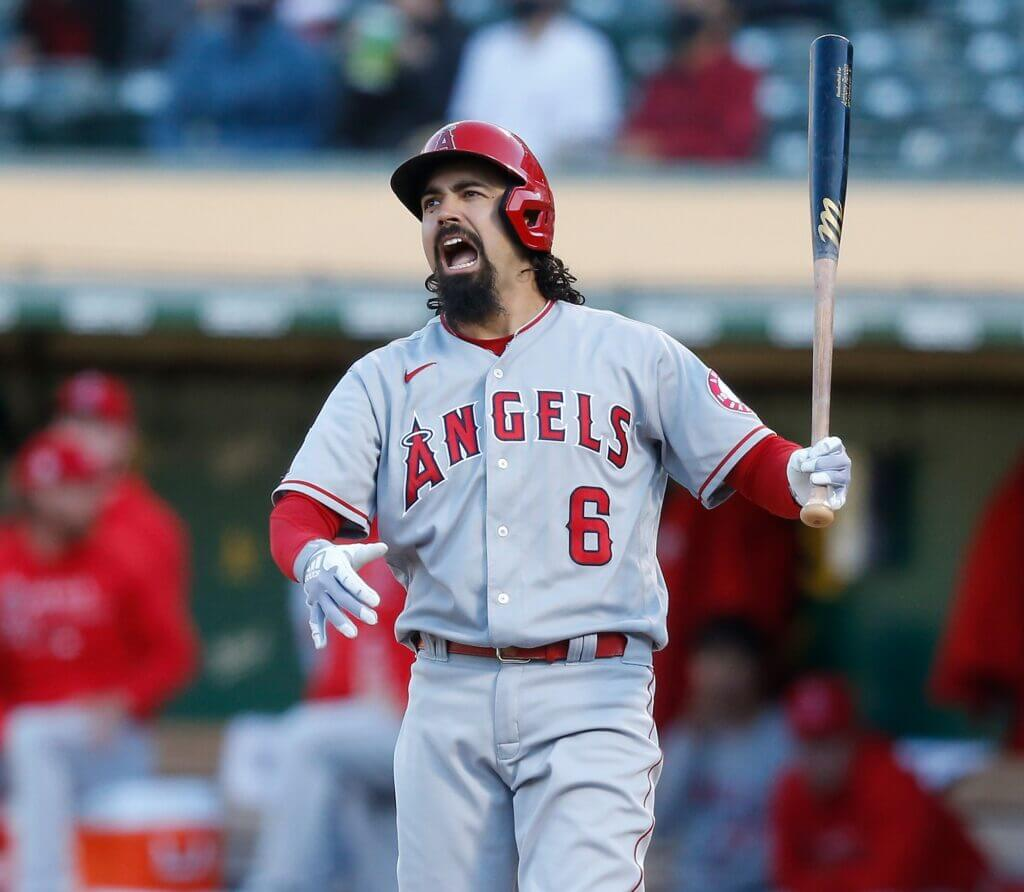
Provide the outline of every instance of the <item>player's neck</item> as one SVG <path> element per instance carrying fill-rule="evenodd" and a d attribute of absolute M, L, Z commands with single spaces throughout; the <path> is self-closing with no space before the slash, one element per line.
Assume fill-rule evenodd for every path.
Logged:
<path fill-rule="evenodd" d="M 492 339 L 510 336 L 532 320 L 544 307 L 547 301 L 538 289 L 532 273 L 528 278 L 522 275 L 506 283 L 499 282 L 498 289 L 502 310 L 477 323 L 459 323 L 458 328 L 460 334 L 473 339 Z"/>

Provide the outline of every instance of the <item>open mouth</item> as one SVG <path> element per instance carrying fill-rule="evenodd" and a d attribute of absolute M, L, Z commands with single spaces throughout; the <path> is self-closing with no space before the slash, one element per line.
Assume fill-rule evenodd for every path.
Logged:
<path fill-rule="evenodd" d="M 479 254 L 477 250 L 468 240 L 461 236 L 450 236 L 443 240 L 441 246 L 441 258 L 448 272 L 460 272 L 474 267 L 479 259 Z"/>

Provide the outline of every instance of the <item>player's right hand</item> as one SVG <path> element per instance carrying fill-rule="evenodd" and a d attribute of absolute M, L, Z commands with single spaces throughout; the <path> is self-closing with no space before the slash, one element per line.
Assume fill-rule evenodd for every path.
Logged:
<path fill-rule="evenodd" d="M 310 614 L 309 623 L 315 647 L 321 650 L 326 644 L 326 622 L 330 621 L 345 637 L 354 638 L 358 629 L 349 617 L 356 617 L 371 625 L 377 623 L 377 614 L 373 609 L 380 604 L 380 596 L 355 572 L 366 564 L 384 555 L 389 548 L 383 543 L 372 544 L 328 545 L 314 553 L 307 562 L 303 578 L 303 587 Z"/>
<path fill-rule="evenodd" d="M 827 486 L 827 504 L 834 511 L 840 510 L 844 505 L 851 478 L 851 460 L 840 437 L 828 436 L 812 446 L 794 451 L 790 457 L 786 469 L 789 485 L 795 499 L 802 507 L 812 498 L 814 486 Z"/>

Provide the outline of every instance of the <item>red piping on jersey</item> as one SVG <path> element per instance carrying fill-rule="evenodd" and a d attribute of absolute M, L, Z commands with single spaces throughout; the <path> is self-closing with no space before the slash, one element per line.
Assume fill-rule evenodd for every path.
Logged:
<path fill-rule="evenodd" d="M 697 494 L 698 500 L 702 499 L 703 492 L 711 481 L 712 481 L 722 468 L 743 445 L 753 436 L 767 427 L 762 424 L 750 431 L 739 441 L 734 446 L 718 464 L 715 468 L 708 476 L 700 488 Z"/>
<path fill-rule="evenodd" d="M 296 479 L 282 480 L 278 487 L 295 484 L 308 487 L 330 498 L 345 508 L 353 512 L 369 524 L 369 519 L 368 515 L 357 508 L 328 491 L 310 482 Z"/>
<path fill-rule="evenodd" d="M 656 823 L 656 819 L 652 812 L 651 824 L 638 838 L 634 847 L 633 859 L 640 872 L 640 876 L 637 882 L 629 892 L 634 892 L 644 884 L 644 868 L 640 865 L 638 856 L 639 848 L 645 838 L 652 834 Z M 643 801 L 643 807 L 647 808 L 647 803 L 654 789 L 653 772 L 663 763 L 663 755 L 659 751 L 659 759 L 647 770 L 648 789 Z M 648 693 L 649 697 L 648 710 L 651 720 L 651 728 L 647 739 L 652 740 L 656 725 L 653 716 L 653 703 L 654 697 L 653 688 L 655 677 L 653 669 L 651 669 L 651 680 L 648 684 Z"/>
<path fill-rule="evenodd" d="M 504 350 L 512 339 L 538 324 L 552 309 L 555 301 L 549 299 L 547 304 L 534 318 L 513 334 L 496 338 L 473 338 L 459 333 L 450 326 L 443 313 L 440 317 L 441 323 L 450 334 L 459 339 L 487 350 L 499 356 L 503 354 Z"/>
<path fill-rule="evenodd" d="M 550 311 L 553 308 L 555 301 L 548 299 L 548 305 L 532 320 L 525 325 L 514 334 L 518 335 L 521 334 L 539 323 Z"/>

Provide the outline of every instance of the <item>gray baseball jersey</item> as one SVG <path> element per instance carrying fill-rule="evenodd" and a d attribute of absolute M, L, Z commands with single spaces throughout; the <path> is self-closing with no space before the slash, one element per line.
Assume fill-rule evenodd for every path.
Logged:
<path fill-rule="evenodd" d="M 293 490 L 312 497 L 341 515 L 352 532 L 365 533 L 376 515 L 381 539 L 390 546 L 387 561 L 408 590 L 406 608 L 396 624 L 396 635 L 407 642 L 416 631 L 458 642 L 490 647 L 536 646 L 603 631 L 644 637 L 660 648 L 666 641 L 667 594 L 655 554 L 656 534 L 667 474 L 711 508 L 729 496 L 725 477 L 748 451 L 772 433 L 694 354 L 659 329 L 609 312 L 553 301 L 516 333 L 501 356 L 452 332 L 438 317 L 412 335 L 371 352 L 352 366 L 327 400 L 274 496 Z"/>

